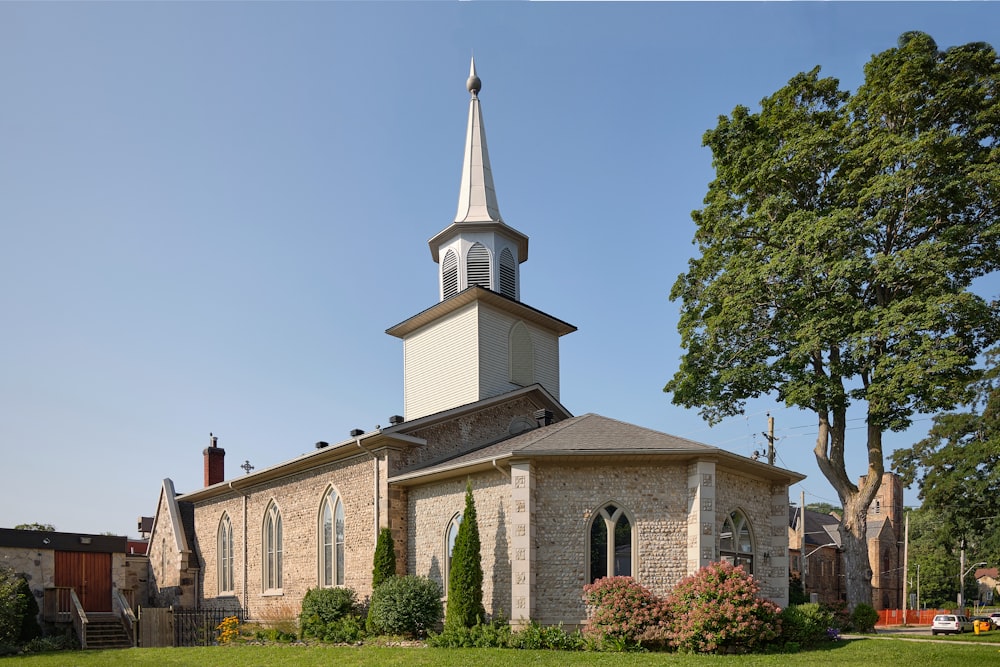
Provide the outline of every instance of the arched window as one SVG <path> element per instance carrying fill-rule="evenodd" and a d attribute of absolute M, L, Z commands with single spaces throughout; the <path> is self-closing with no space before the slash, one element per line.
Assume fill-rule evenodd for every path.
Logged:
<path fill-rule="evenodd" d="M 462 520 L 462 514 L 460 513 L 453 516 L 449 522 L 445 534 L 445 561 L 444 584 L 445 593 L 447 596 L 447 591 L 450 574 L 450 568 L 452 559 L 452 555 L 460 524 Z"/>
<path fill-rule="evenodd" d="M 232 593 L 234 589 L 233 568 L 233 536 L 231 522 L 227 514 L 223 513 L 217 532 L 217 555 L 218 577 L 218 594 Z"/>
<path fill-rule="evenodd" d="M 343 504 L 336 491 L 331 486 L 324 495 L 319 515 L 319 583 L 323 587 L 344 585 L 344 513 Z"/>
<path fill-rule="evenodd" d="M 467 286 L 478 285 L 488 289 L 492 289 L 490 277 L 490 259 L 489 252 L 485 246 L 477 242 L 469 249 L 466 262 L 467 268 Z"/>
<path fill-rule="evenodd" d="M 590 561 L 589 566 L 589 579 L 591 583 L 603 577 L 632 575 L 633 532 L 631 521 L 625 513 L 624 509 L 614 504 L 609 504 L 599 509 L 590 523 L 589 540 Z"/>
<path fill-rule="evenodd" d="M 516 286 L 516 265 L 512 254 L 509 248 L 504 248 L 500 255 L 499 264 L 499 279 L 500 293 L 512 299 L 517 299 Z"/>
<path fill-rule="evenodd" d="M 749 523 L 741 512 L 735 510 L 725 519 L 720 536 L 720 559 L 736 566 L 742 566 L 746 572 L 752 574 L 754 556 L 753 539 Z"/>
<path fill-rule="evenodd" d="M 265 511 L 262 540 L 263 548 L 263 586 L 266 591 L 282 589 L 282 521 L 280 511 L 272 499 Z"/>
<path fill-rule="evenodd" d="M 509 335 L 509 378 L 512 383 L 522 386 L 527 386 L 534 383 L 534 354 L 533 343 L 529 332 L 525 324 L 519 321 L 511 329 Z"/>
<path fill-rule="evenodd" d="M 448 250 L 441 264 L 442 278 L 442 299 L 446 299 L 458 293 L 458 265 L 457 254 L 452 250 Z"/>

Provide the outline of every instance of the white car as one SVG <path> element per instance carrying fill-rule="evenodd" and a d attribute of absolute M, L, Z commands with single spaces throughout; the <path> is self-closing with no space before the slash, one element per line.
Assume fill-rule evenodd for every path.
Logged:
<path fill-rule="evenodd" d="M 966 632 L 972 632 L 974 629 L 973 622 L 967 617 L 963 615 L 947 614 L 943 614 L 934 616 L 932 624 L 932 635 L 953 633 L 951 634 L 960 634 Z"/>

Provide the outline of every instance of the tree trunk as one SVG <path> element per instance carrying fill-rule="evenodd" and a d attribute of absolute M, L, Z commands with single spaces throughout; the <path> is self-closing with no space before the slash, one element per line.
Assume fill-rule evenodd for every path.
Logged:
<path fill-rule="evenodd" d="M 841 492 L 844 508 L 844 515 L 839 527 L 844 558 L 844 569 L 848 607 L 852 610 L 860 603 L 872 604 L 872 572 L 869 556 L 867 534 L 867 513 L 870 500 L 866 502 L 864 497 L 870 495 L 848 490 L 846 494 Z"/>
<path fill-rule="evenodd" d="M 847 475 L 845 461 L 845 435 L 846 411 L 841 408 L 833 412 L 833 419 L 825 412 L 819 412 L 819 431 L 814 452 L 821 471 L 837 492 L 844 509 L 844 514 L 838 528 L 844 557 L 845 583 L 848 608 L 852 610 L 860 603 L 872 604 L 872 572 L 868 551 L 867 526 L 867 511 L 880 486 L 884 468 L 882 450 L 882 431 L 870 423 L 867 430 L 868 467 L 866 476 L 856 486 Z"/>

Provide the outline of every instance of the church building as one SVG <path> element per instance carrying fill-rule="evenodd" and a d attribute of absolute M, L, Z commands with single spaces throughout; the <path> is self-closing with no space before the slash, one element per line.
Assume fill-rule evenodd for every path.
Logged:
<path fill-rule="evenodd" d="M 431 577 L 446 589 L 451 548 L 462 515 L 467 480 L 472 485 L 479 523 L 486 611 L 522 623 L 581 625 L 587 619 L 582 586 L 604 576 L 629 575 L 658 595 L 666 594 L 681 578 L 718 559 L 742 565 L 760 581 L 763 595 L 784 607 L 788 596 L 788 487 L 804 476 L 711 446 L 590 413 L 575 416 L 560 401 L 559 339 L 577 328 L 520 300 L 520 265 L 528 259 L 528 237 L 501 218 L 478 97 L 482 86 L 473 62 L 466 88 L 471 95 L 457 214 L 452 222 L 428 241 L 441 293 L 439 302 L 386 330 L 403 342 L 403 414 L 388 418 L 389 427 L 353 431 L 340 442 L 319 442 L 315 451 L 240 476 L 225 478 L 224 451 L 213 437 L 204 453 L 204 488 L 177 493 L 170 478 L 162 483 L 149 545 L 150 605 L 241 610 L 251 618 L 270 619 L 297 615 L 308 588 L 348 586 L 362 599 L 370 595 L 374 550 L 379 530 L 388 527 L 394 539 L 398 572 Z"/>

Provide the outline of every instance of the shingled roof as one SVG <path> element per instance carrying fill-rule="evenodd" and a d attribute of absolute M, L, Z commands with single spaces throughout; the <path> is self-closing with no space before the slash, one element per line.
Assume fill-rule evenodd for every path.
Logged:
<path fill-rule="evenodd" d="M 716 455 L 765 470 L 777 471 L 800 480 L 800 475 L 739 456 L 712 446 L 595 414 L 588 413 L 505 438 L 453 457 L 426 463 L 403 470 L 389 481 L 399 482 L 418 477 L 438 474 L 483 462 L 514 457 L 589 456 L 640 457 L 658 455 L 689 455 L 693 457 Z"/>

